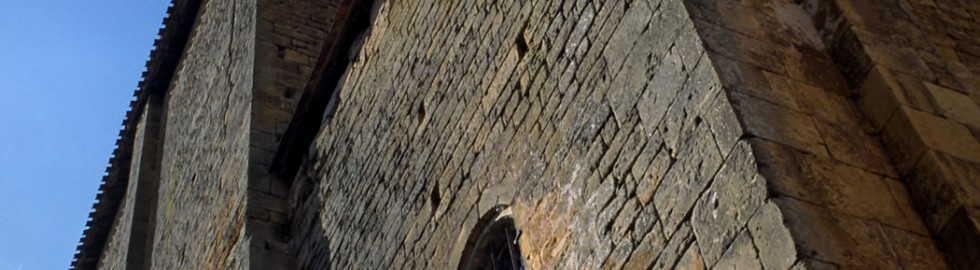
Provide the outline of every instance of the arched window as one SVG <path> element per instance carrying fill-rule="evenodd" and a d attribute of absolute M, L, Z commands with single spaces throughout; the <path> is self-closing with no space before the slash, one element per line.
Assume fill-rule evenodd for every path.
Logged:
<path fill-rule="evenodd" d="M 485 269 L 498 270 L 513 270 L 524 269 L 524 263 L 518 241 L 520 233 L 515 227 L 510 208 L 505 205 L 498 205 L 480 219 L 470 235 L 460 263 L 458 269 L 463 270 L 481 270 Z"/>

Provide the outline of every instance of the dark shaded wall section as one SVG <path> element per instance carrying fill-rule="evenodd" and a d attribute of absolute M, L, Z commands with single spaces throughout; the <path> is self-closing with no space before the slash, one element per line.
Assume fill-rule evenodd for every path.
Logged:
<path fill-rule="evenodd" d="M 974 117 L 979 111 L 973 79 L 979 66 L 971 50 L 978 40 L 964 33 L 977 33 L 975 19 L 964 13 L 978 6 L 960 1 L 893 1 L 875 2 L 840 0 L 836 1 L 686 1 L 705 44 L 757 154 L 763 174 L 769 178 L 770 197 L 783 209 L 798 250 L 809 266 L 852 268 L 949 268 L 947 261 L 964 270 L 978 267 L 974 254 L 980 248 L 976 218 L 970 216 L 977 197 L 976 181 L 980 167 L 975 156 L 979 147 Z"/>

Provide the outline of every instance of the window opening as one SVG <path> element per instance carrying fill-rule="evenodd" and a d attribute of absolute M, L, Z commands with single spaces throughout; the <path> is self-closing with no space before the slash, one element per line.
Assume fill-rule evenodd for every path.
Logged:
<path fill-rule="evenodd" d="M 497 205 L 479 221 L 471 234 L 463 253 L 464 257 L 460 264 L 458 269 L 471 270 L 514 270 L 525 269 L 519 245 L 520 231 L 516 229 L 510 208 L 504 205 Z"/>

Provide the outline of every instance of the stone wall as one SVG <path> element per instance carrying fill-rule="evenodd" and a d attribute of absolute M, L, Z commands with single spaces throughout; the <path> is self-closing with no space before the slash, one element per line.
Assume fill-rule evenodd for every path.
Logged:
<path fill-rule="evenodd" d="M 521 237 L 521 247 L 528 265 L 535 269 L 568 268 L 669 268 L 685 266 L 758 266 L 765 262 L 789 267 L 796 262 L 795 253 L 778 253 L 793 244 L 775 206 L 766 202 L 766 185 L 757 174 L 754 156 L 725 93 L 682 1 L 632 1 L 588 2 L 586 1 L 404 1 L 382 2 L 366 42 L 343 81 L 333 117 L 326 121 L 315 145 L 316 154 L 294 185 L 296 239 L 300 239 L 299 266 L 310 268 L 454 268 L 478 219 L 497 205 L 511 205 Z M 759 261 L 754 243 L 763 241 L 775 250 Z M 751 238 L 749 223 L 757 230 Z"/>
<path fill-rule="evenodd" d="M 811 2 L 807 6 L 825 42 L 831 45 L 831 55 L 850 83 L 855 86 L 858 104 L 885 146 L 908 190 L 912 201 L 930 232 L 940 240 L 955 265 L 964 269 L 980 267 L 980 260 L 974 254 L 980 253 L 980 188 L 975 180 L 980 178 L 980 82 L 980 37 L 980 19 L 976 15 L 980 7 L 974 1 L 942 1 L 896 0 L 874 5 L 860 1 L 839 0 L 827 3 Z"/>
<path fill-rule="evenodd" d="M 839 268 L 970 269 L 980 264 L 974 256 L 980 249 L 980 189 L 972 179 L 980 178 L 979 40 L 975 5 L 964 0 L 810 1 L 769 0 L 477 1 L 381 1 L 237 0 L 205 1 L 165 98 L 149 94 L 135 133 L 128 187 L 115 215 L 99 268 L 159 268 L 444 269 L 458 266 L 485 216 L 507 209 L 518 230 L 523 258 L 530 269 L 666 269 L 670 268 L 829 269 Z"/>
<path fill-rule="evenodd" d="M 255 1 L 237 0 L 233 1 L 206 1 L 201 9 L 195 28 L 174 79 L 167 94 L 164 107 L 166 111 L 158 206 L 156 217 L 152 269 L 210 269 L 219 268 L 246 269 L 248 241 L 245 237 L 246 177 L 249 140 L 249 129 L 254 59 Z"/>
<path fill-rule="evenodd" d="M 155 209 L 158 177 L 159 173 L 159 139 L 161 120 L 161 98 L 156 95 L 151 95 L 143 106 L 141 114 L 135 128 L 133 147 L 133 152 L 125 194 L 105 249 L 101 255 L 100 261 L 97 267 L 101 269 L 141 269 L 147 266 L 147 258 L 153 255 L 147 244 L 152 240 L 152 217 Z"/>
<path fill-rule="evenodd" d="M 454 267 L 477 219 L 496 205 L 512 205 L 527 262 L 533 267 L 730 267 L 948 268 L 947 255 L 962 268 L 974 265 L 969 256 L 977 230 L 969 201 L 976 197 L 970 184 L 952 180 L 973 178 L 971 118 L 977 105 L 970 100 L 970 65 L 948 59 L 971 59 L 971 41 L 954 31 L 929 40 L 953 37 L 944 53 L 944 58 L 917 66 L 949 78 L 929 90 L 942 119 L 918 121 L 928 126 L 907 128 L 900 134 L 882 128 L 874 100 L 895 98 L 868 90 L 863 75 L 897 88 L 894 78 L 877 79 L 875 63 L 909 64 L 875 52 L 872 38 L 897 37 L 900 31 L 857 31 L 858 42 L 834 31 L 878 17 L 869 13 L 886 7 L 867 8 L 847 1 L 831 2 L 666 0 L 604 3 L 563 2 L 499 3 L 383 3 L 366 42 L 343 81 L 336 112 L 321 131 L 312 156 L 292 193 L 301 266 Z M 907 149 L 927 149 L 931 175 L 909 170 L 903 155 Z M 959 207 L 954 225 L 932 225 L 934 213 L 951 215 Z M 946 142 L 926 136 L 937 127 L 953 138 Z M 945 253 L 933 239 L 936 234 L 945 242 Z M 912 139 L 909 143 L 896 142 L 895 136 Z"/>
<path fill-rule="evenodd" d="M 321 1 L 299 0 L 282 1 L 260 0 L 257 4 L 257 16 L 254 76 L 255 86 L 252 92 L 248 185 L 249 201 L 247 234 L 251 237 L 250 257 L 253 269 L 291 268 L 294 257 L 288 247 L 289 235 L 286 231 L 288 220 L 287 198 L 289 183 L 274 173 L 273 164 L 281 143 L 301 99 L 315 61 L 335 24 L 340 23 L 333 20 L 339 1 Z"/>
<path fill-rule="evenodd" d="M 807 267 L 876 268 L 948 268 L 945 260 L 913 207 L 909 195 L 872 126 L 865 118 L 852 96 L 854 92 L 846 79 L 848 66 L 838 66 L 831 55 L 833 45 L 823 40 L 805 6 L 787 1 L 693 1 L 687 1 L 710 56 L 715 62 L 725 89 L 732 101 L 768 185 L 771 201 L 780 211 L 796 244 L 778 252 L 797 252 Z M 778 251 L 756 240 L 756 248 L 763 254 Z M 778 269 L 785 268 L 786 264 L 780 263 Z"/>
<path fill-rule="evenodd" d="M 133 225 L 133 219 L 135 207 L 137 199 L 138 181 L 130 181 L 127 185 L 123 201 L 119 209 L 106 245 L 102 253 L 98 266 L 99 269 L 126 269 L 126 262 L 128 255 Z M 137 130 L 134 143 L 134 149 L 141 149 L 144 143 L 144 140 L 148 117 L 147 118 L 145 110 L 136 127 Z M 137 150 L 133 155 L 132 168 L 139 168 L 139 160 L 141 160 L 142 152 Z M 139 169 L 131 169 L 129 179 L 139 179 Z"/>

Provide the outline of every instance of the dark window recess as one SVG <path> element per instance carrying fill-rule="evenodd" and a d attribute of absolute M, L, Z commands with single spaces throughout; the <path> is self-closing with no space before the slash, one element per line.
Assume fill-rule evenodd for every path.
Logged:
<path fill-rule="evenodd" d="M 515 227 L 514 219 L 508 215 L 507 206 L 496 206 L 494 210 L 484 216 L 471 233 L 458 268 L 462 270 L 481 270 L 485 269 L 500 270 L 512 270 L 525 269 L 518 241 L 520 233 Z"/>

